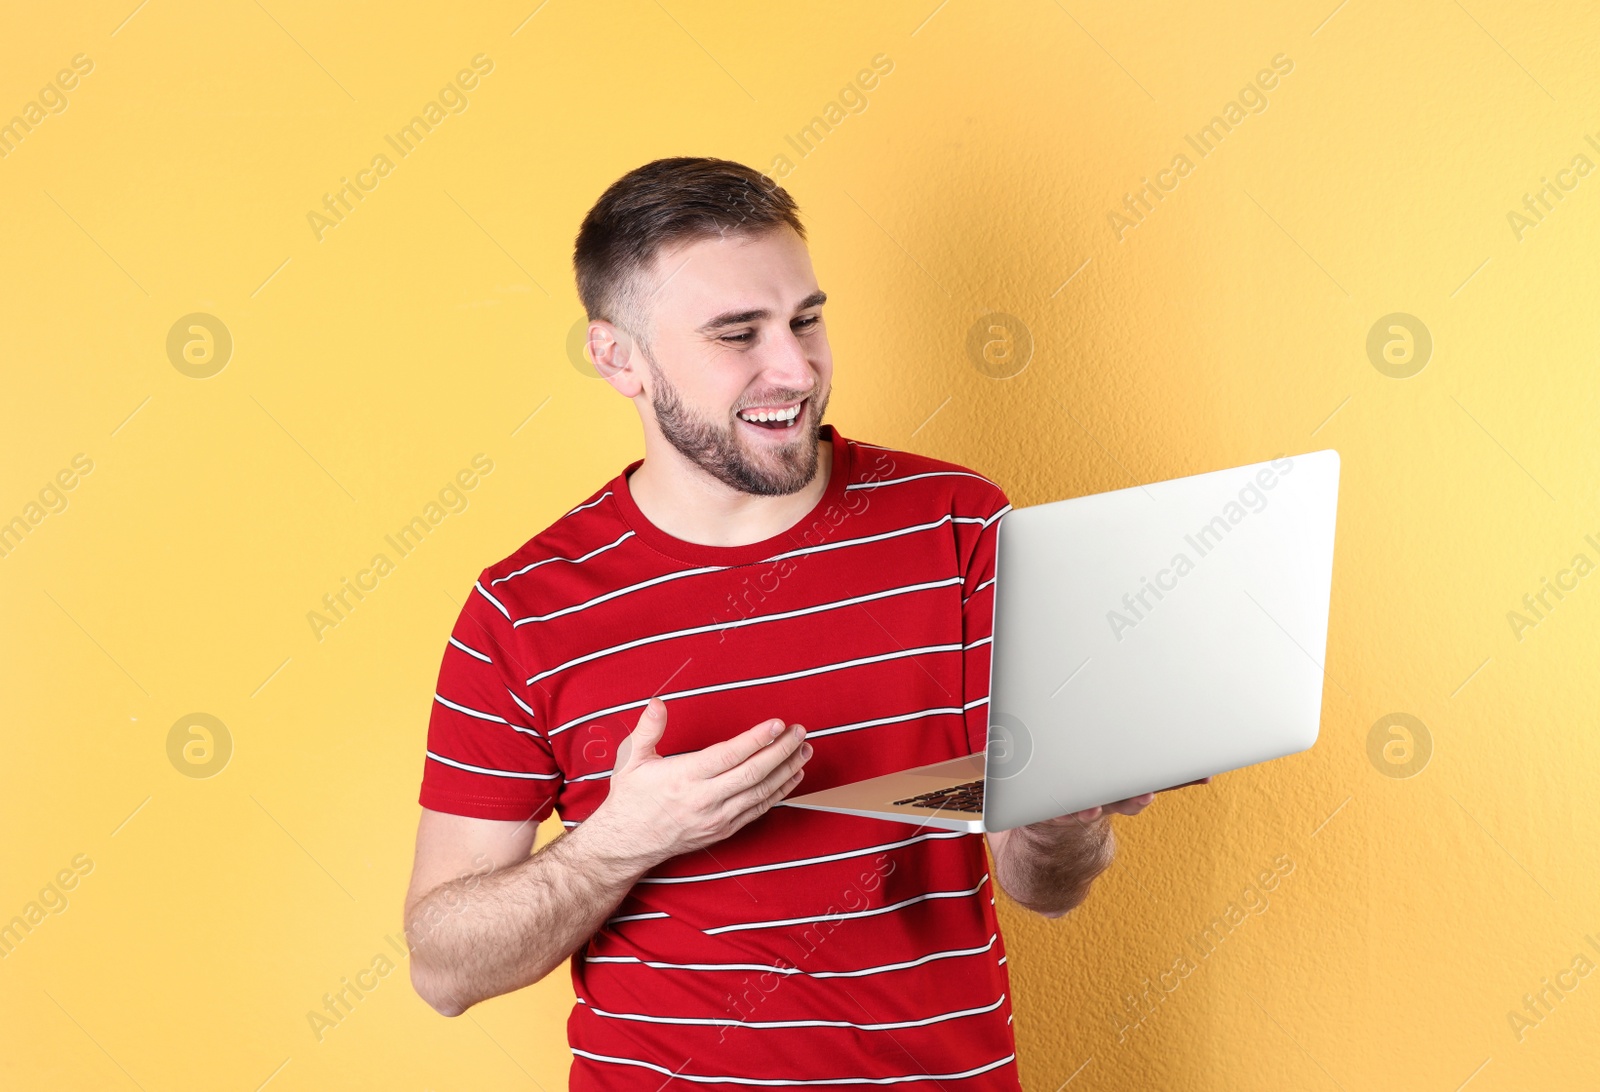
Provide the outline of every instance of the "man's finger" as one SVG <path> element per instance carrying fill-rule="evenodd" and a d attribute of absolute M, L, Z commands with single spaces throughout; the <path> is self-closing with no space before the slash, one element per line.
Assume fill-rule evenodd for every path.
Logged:
<path fill-rule="evenodd" d="M 765 772 L 761 780 L 752 785 L 739 785 L 738 790 L 725 799 L 722 806 L 740 816 L 775 794 L 780 797 L 793 787 L 790 783 L 794 776 L 803 772 L 803 764 L 807 757 L 805 750 L 806 745 L 802 744 L 798 751 L 783 755 L 782 759 Z M 767 749 L 765 754 L 750 760 L 751 769 L 762 770 L 769 755 L 782 753 L 785 749 L 786 739 Z M 735 772 L 723 775 L 725 779 L 741 776 L 737 768 Z"/>
<path fill-rule="evenodd" d="M 700 751 L 700 775 L 706 778 L 715 777 L 739 765 L 781 736 L 788 727 L 781 719 L 773 719 L 762 723 L 725 741 L 706 747 Z"/>
<path fill-rule="evenodd" d="M 621 768 L 627 765 L 630 759 L 636 752 L 642 755 L 656 756 L 655 744 L 663 737 L 667 713 L 665 703 L 658 698 L 651 697 L 642 711 L 634 729 L 619 745 L 615 766 Z"/>
<path fill-rule="evenodd" d="M 1154 799 L 1154 793 L 1148 793 L 1137 797 L 1111 802 L 1107 804 L 1073 813 L 1069 816 L 1083 822 L 1091 822 L 1105 815 L 1116 814 L 1134 815 L 1146 808 Z"/>
<path fill-rule="evenodd" d="M 775 741 L 757 751 L 742 763 L 712 779 L 713 784 L 732 795 L 764 781 L 776 770 L 799 755 L 801 763 L 809 757 L 810 744 L 805 743 L 797 734 L 792 725 Z"/>
<path fill-rule="evenodd" d="M 1213 779 L 1210 775 L 1202 778 L 1157 790 L 1159 792 L 1172 791 L 1173 789 L 1208 783 Z"/>

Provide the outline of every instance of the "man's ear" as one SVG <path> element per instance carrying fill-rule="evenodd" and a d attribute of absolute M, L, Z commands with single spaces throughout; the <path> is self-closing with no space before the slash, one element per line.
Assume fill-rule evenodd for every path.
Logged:
<path fill-rule="evenodd" d="M 642 354 L 638 353 L 632 337 L 624 330 L 607 320 L 592 320 L 588 326 L 586 352 L 599 375 L 630 400 L 644 390 L 641 376 Z"/>

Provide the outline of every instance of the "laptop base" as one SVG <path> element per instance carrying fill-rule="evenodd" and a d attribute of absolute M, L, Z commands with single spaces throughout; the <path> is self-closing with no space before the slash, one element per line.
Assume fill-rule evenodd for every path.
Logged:
<path fill-rule="evenodd" d="M 929 764 L 815 792 L 785 798 L 774 806 L 792 806 L 899 821 L 925 827 L 982 834 L 986 829 L 981 814 L 943 809 L 932 809 L 911 804 L 896 805 L 892 802 L 984 778 L 985 752 L 978 752 L 971 755 Z"/>

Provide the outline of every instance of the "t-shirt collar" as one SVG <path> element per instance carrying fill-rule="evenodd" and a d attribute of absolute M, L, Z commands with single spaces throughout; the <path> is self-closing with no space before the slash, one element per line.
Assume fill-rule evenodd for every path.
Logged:
<path fill-rule="evenodd" d="M 642 541 L 658 552 L 692 565 L 725 566 L 749 564 L 795 548 L 802 543 L 797 534 L 824 517 L 830 505 L 843 507 L 850 473 L 850 450 L 847 442 L 832 424 L 823 424 L 819 430 L 821 437 L 832 442 L 833 456 L 829 483 L 823 495 L 810 512 L 789 528 L 765 540 L 740 546 L 717 546 L 692 543 L 667 534 L 649 521 L 633 500 L 627 481 L 628 475 L 642 465 L 643 458 L 633 461 L 615 478 L 609 487 L 621 517 Z"/>

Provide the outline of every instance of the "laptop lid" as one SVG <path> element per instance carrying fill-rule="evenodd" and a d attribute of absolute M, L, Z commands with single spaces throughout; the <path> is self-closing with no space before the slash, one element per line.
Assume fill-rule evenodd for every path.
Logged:
<path fill-rule="evenodd" d="M 998 524 L 984 824 L 988 830 L 1008 829 L 1305 750 L 1315 742 L 1320 725 L 1340 456 L 1330 449 L 1009 511 Z"/>

